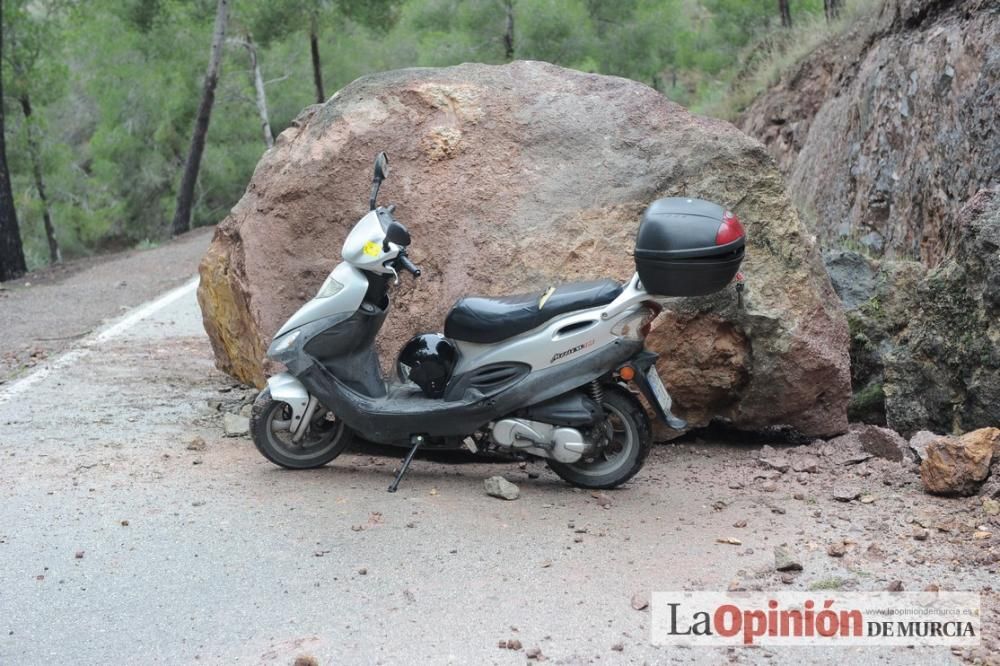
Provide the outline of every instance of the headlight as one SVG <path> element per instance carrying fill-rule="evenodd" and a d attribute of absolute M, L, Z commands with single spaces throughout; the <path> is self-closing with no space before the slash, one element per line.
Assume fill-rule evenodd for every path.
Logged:
<path fill-rule="evenodd" d="M 318 292 L 315 298 L 325 298 L 338 294 L 344 287 L 344 285 L 335 280 L 331 274 L 325 281 Z"/>
<path fill-rule="evenodd" d="M 649 326 L 658 313 L 647 307 L 641 307 L 625 317 L 613 326 L 611 330 L 612 335 L 632 340 L 641 340 L 645 338 L 649 331 Z"/>
<path fill-rule="evenodd" d="M 287 334 L 273 344 L 268 351 L 268 356 L 275 356 L 283 353 L 289 350 L 295 343 L 301 334 L 301 330 L 297 330 L 288 334 Z"/>

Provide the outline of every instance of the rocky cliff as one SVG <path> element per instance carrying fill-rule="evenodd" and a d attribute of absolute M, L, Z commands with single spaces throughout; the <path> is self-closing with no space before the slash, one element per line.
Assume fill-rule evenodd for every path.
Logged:
<path fill-rule="evenodd" d="M 790 193 L 804 219 L 826 246 L 848 246 L 876 256 L 915 258 L 930 266 L 939 263 L 957 242 L 956 214 L 973 194 L 1000 181 L 1000 4 L 995 0 L 886 0 L 870 20 L 858 21 L 851 30 L 827 42 L 791 70 L 745 112 L 738 125 L 764 143 L 786 176 Z"/>
<path fill-rule="evenodd" d="M 381 201 L 398 203 L 396 214 L 409 228 L 414 240 L 410 256 L 425 269 L 419 281 L 406 280 L 393 294 L 394 305 L 378 343 L 383 359 L 392 359 L 404 340 L 418 330 L 440 330 L 447 310 L 458 296 L 471 293 L 494 295 L 540 290 L 553 283 L 606 276 L 625 281 L 635 272 L 631 253 L 641 211 L 656 198 L 683 194 L 717 201 L 733 208 L 748 228 L 747 291 L 742 308 L 731 287 L 712 297 L 678 300 L 647 341 L 661 356 L 659 366 L 683 416 L 699 425 L 718 417 L 744 428 L 784 425 L 814 436 L 845 431 L 849 381 L 846 321 L 824 270 L 814 238 L 803 229 L 776 168 L 759 143 L 727 123 L 694 116 L 650 88 L 632 81 L 572 71 L 541 63 L 518 62 L 505 66 L 465 65 L 444 69 L 412 69 L 367 76 L 347 86 L 322 106 L 309 107 L 262 158 L 243 198 L 219 227 L 201 267 L 200 303 L 220 368 L 243 380 L 260 384 L 265 374 L 263 352 L 277 327 L 314 292 L 337 261 L 345 235 L 365 210 L 373 155 L 384 148 L 392 158 L 392 177 L 382 187 Z"/>

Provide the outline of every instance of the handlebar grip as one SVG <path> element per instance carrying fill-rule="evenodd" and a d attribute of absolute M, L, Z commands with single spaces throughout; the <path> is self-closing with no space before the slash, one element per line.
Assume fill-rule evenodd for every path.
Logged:
<path fill-rule="evenodd" d="M 407 256 L 401 254 L 398 258 L 401 267 L 406 270 L 410 272 L 415 277 L 419 277 L 421 274 L 421 270 L 409 260 Z"/>

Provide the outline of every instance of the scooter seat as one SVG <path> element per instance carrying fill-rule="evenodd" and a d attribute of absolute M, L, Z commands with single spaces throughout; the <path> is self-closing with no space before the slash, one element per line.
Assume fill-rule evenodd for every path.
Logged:
<path fill-rule="evenodd" d="M 471 296 L 458 299 L 445 319 L 445 336 L 456 340 L 484 344 L 496 343 L 534 329 L 552 318 L 568 312 L 602 306 L 611 302 L 623 291 L 623 286 L 611 279 L 566 283 L 554 289 L 549 295 L 547 291 L 499 297 L 487 297 Z"/>

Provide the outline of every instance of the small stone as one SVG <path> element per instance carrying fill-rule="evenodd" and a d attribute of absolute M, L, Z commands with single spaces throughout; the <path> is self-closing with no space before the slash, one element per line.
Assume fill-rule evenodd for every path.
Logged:
<path fill-rule="evenodd" d="M 799 560 L 786 548 L 781 546 L 776 546 L 774 549 L 775 569 L 778 571 L 799 571 L 803 570 L 803 566 Z"/>
<path fill-rule="evenodd" d="M 645 609 L 649 606 L 649 598 L 646 592 L 636 592 L 631 599 L 631 605 L 634 610 L 641 611 Z"/>
<path fill-rule="evenodd" d="M 498 648 L 503 649 L 507 649 L 507 641 L 505 640 L 501 640 L 499 641 L 498 642 Z"/>
<path fill-rule="evenodd" d="M 902 592 L 904 589 L 903 583 L 899 580 L 895 580 L 890 582 L 886 589 L 891 592 Z"/>
<path fill-rule="evenodd" d="M 199 436 L 195 436 L 189 440 L 186 449 L 192 451 L 204 451 L 206 448 L 206 443 L 204 439 Z"/>
<path fill-rule="evenodd" d="M 785 572 L 780 574 L 780 581 L 784 584 L 789 584 L 793 583 L 795 579 L 795 575 L 789 572 Z"/>
<path fill-rule="evenodd" d="M 869 504 L 874 503 L 876 498 L 872 495 L 866 494 L 861 496 L 859 501 L 863 504 Z"/>
<path fill-rule="evenodd" d="M 742 540 L 732 537 L 724 537 L 716 539 L 717 543 L 729 545 L 742 545 Z"/>
<path fill-rule="evenodd" d="M 805 499 L 805 495 L 801 492 L 797 492 L 793 494 L 793 499 L 798 500 L 803 500 Z"/>
<path fill-rule="evenodd" d="M 923 591 L 928 592 L 936 592 L 940 591 L 940 589 L 939 585 L 935 583 L 931 583 L 925 587 Z"/>
<path fill-rule="evenodd" d="M 761 485 L 761 490 L 765 492 L 775 492 L 777 489 L 777 484 L 772 481 L 767 481 Z"/>
<path fill-rule="evenodd" d="M 129 520 L 125 519 L 124 519 L 120 521 L 121 526 L 126 527 L 130 525 Z"/>
<path fill-rule="evenodd" d="M 795 472 L 806 473 L 816 473 L 818 470 L 819 460 L 816 456 L 806 455 L 794 460 L 792 464 L 792 468 Z"/>
<path fill-rule="evenodd" d="M 512 650 L 518 651 L 522 649 L 522 644 L 520 640 L 516 639 L 511 639 L 507 641 L 507 649 Z"/>
<path fill-rule="evenodd" d="M 622 642 L 617 642 L 619 643 L 616 643 L 611 646 L 611 650 L 619 652 L 621 652 L 624 650 L 624 646 Z"/>
<path fill-rule="evenodd" d="M 1000 501 L 986 497 L 982 499 L 982 506 L 985 513 L 990 516 L 995 516 L 1000 515 Z"/>
<path fill-rule="evenodd" d="M 320 663 L 318 659 L 310 655 L 303 655 L 296 657 L 292 666 L 320 666 Z"/>
<path fill-rule="evenodd" d="M 838 541 L 840 542 L 835 542 L 829 545 L 827 549 L 827 554 L 831 557 L 839 558 L 843 557 L 846 553 L 846 544 L 842 541 Z"/>
<path fill-rule="evenodd" d="M 226 437 L 235 437 L 246 436 L 249 432 L 249 418 L 239 415 L 228 413 L 223 414 L 223 423 L 224 433 Z"/>
<path fill-rule="evenodd" d="M 366 568 L 361 568 L 358 570 L 358 574 L 363 576 L 367 575 L 368 572 Z"/>
<path fill-rule="evenodd" d="M 738 520 L 740 521 L 736 521 L 733 525 L 734 528 L 745 528 L 748 524 L 747 520 Z"/>
<path fill-rule="evenodd" d="M 728 485 L 728 489 L 739 490 L 744 488 L 744 483 L 740 481 L 731 481 Z"/>
<path fill-rule="evenodd" d="M 857 498 L 862 493 L 857 487 L 845 485 L 838 485 L 833 487 L 832 496 L 835 500 L 843 502 L 849 502 Z"/>
<path fill-rule="evenodd" d="M 83 559 L 85 554 L 85 551 L 81 550 L 80 551 L 76 551 L 75 556 L 74 554 L 75 559 Z"/>
<path fill-rule="evenodd" d="M 538 647 L 532 647 L 526 649 L 525 654 L 528 659 L 537 660 L 542 657 L 542 650 Z"/>
<path fill-rule="evenodd" d="M 490 496 L 500 498 L 506 500 L 515 500 L 519 498 L 519 488 L 514 484 L 508 481 L 503 476 L 494 476 L 484 480 L 484 488 L 486 493 Z"/>
<path fill-rule="evenodd" d="M 921 527 L 914 527 L 912 534 L 913 539 L 920 541 L 926 541 L 929 536 L 929 531 Z"/>
<path fill-rule="evenodd" d="M 240 408 L 239 413 L 240 415 L 249 419 L 252 415 L 252 408 L 253 408 L 252 404 L 245 404 Z"/>

